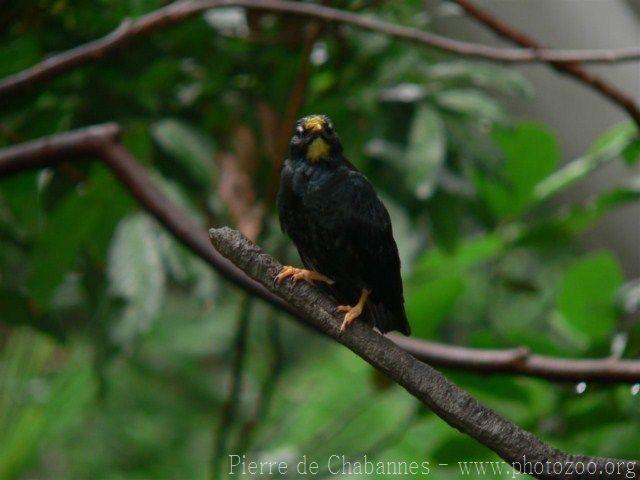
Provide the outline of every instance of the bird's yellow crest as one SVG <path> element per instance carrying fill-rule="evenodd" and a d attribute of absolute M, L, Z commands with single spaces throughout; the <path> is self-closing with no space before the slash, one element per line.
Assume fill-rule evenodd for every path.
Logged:
<path fill-rule="evenodd" d="M 304 130 L 311 132 L 321 132 L 324 128 L 325 122 L 322 116 L 318 115 L 315 115 L 310 117 L 305 121 L 304 126 Z"/>

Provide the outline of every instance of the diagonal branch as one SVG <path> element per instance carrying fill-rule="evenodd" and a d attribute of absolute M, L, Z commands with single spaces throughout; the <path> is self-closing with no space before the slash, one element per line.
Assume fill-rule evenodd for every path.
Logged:
<path fill-rule="evenodd" d="M 32 67 L 0 80 L 0 97 L 16 93 L 36 84 L 71 70 L 83 64 L 101 59 L 129 44 L 138 37 L 149 34 L 159 29 L 184 21 L 193 16 L 209 9 L 233 6 L 240 6 L 257 10 L 286 13 L 315 19 L 327 22 L 348 24 L 366 30 L 373 31 L 459 55 L 503 62 L 620 62 L 640 59 L 640 47 L 604 50 L 560 50 L 532 48 L 517 49 L 495 48 L 452 39 L 417 29 L 403 26 L 366 16 L 316 4 L 281 0 L 179 0 L 135 20 L 126 20 L 115 30 L 108 35 L 47 59 Z"/>
<path fill-rule="evenodd" d="M 633 98 L 620 90 L 616 87 L 597 75 L 588 71 L 578 63 L 572 62 L 550 61 L 549 65 L 558 72 L 566 74 L 589 86 L 623 108 L 634 120 L 640 128 L 640 111 Z M 458 5 L 477 20 L 485 25 L 498 35 L 514 43 L 526 48 L 537 49 L 544 48 L 539 42 L 496 17 L 487 11 L 477 6 L 470 0 L 455 0 Z"/>
<path fill-rule="evenodd" d="M 211 248 L 205 231 L 182 212 L 151 182 L 146 171 L 118 141 L 119 128 L 114 122 L 85 128 L 62 134 L 58 134 L 0 150 L 0 177 L 26 170 L 53 166 L 62 161 L 79 160 L 96 157 L 106 164 L 146 211 L 152 215 L 179 241 L 206 262 L 225 278 L 251 294 L 266 301 L 281 311 L 288 313 L 312 327 L 293 307 L 252 279 Z M 517 374 L 562 381 L 621 382 L 633 383 L 640 381 L 640 361 L 613 359 L 564 359 L 530 354 L 527 349 L 487 350 L 461 347 L 392 335 L 391 339 L 402 348 L 417 358 L 435 366 L 485 373 Z"/>
<path fill-rule="evenodd" d="M 594 465 L 599 473 L 598 478 L 625 478 L 627 474 L 640 474 L 640 462 L 568 454 L 549 446 L 533 435 L 510 422 L 478 402 L 431 367 L 421 362 L 389 340 L 361 322 L 354 322 L 346 332 L 340 333 L 341 320 L 336 313 L 336 305 L 316 289 L 308 285 L 286 283 L 278 284 L 272 280 L 282 270 L 282 265 L 238 232 L 225 227 L 210 230 L 211 241 L 217 251 L 230 260 L 249 276 L 294 307 L 311 325 L 347 347 L 403 387 L 453 427 L 470 436 L 491 449 L 516 468 L 528 462 L 533 465 L 545 465 L 541 470 L 535 470 L 536 478 L 575 478 L 574 472 L 566 473 L 569 466 L 578 463 Z M 622 471 L 609 474 L 610 465 L 623 465 Z"/>

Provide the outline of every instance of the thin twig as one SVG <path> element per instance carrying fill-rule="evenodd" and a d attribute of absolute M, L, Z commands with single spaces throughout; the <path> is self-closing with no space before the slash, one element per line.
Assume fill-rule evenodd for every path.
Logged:
<path fill-rule="evenodd" d="M 82 64 L 102 59 L 129 44 L 138 37 L 180 22 L 209 9 L 233 6 L 240 6 L 257 10 L 286 13 L 334 23 L 341 23 L 384 34 L 459 55 L 503 62 L 619 62 L 640 59 L 640 47 L 602 50 L 560 50 L 529 48 L 517 49 L 495 48 L 448 38 L 413 28 L 403 26 L 361 15 L 315 4 L 282 0 L 179 0 L 134 20 L 127 19 L 114 31 L 101 38 L 53 56 L 27 69 L 7 77 L 0 82 L 0 97 L 14 94 L 43 81 L 71 70 Z"/>
<path fill-rule="evenodd" d="M 205 230 L 189 218 L 155 187 L 145 170 L 117 140 L 119 130 L 117 124 L 105 124 L 56 135 L 0 150 L 0 178 L 12 173 L 55 165 L 61 161 L 83 160 L 92 157 L 103 161 L 112 171 L 145 210 L 152 215 L 178 240 L 212 267 L 222 276 L 251 294 L 264 300 L 278 309 L 290 314 L 314 329 L 293 307 L 248 277 L 211 247 Z M 390 339 L 413 356 L 434 366 L 493 374 L 518 374 L 548 379 L 575 382 L 581 381 L 611 383 L 618 382 L 635 383 L 640 381 L 640 361 L 617 359 L 565 359 L 532 354 L 526 349 L 489 350 L 455 346 L 389 334 Z"/>
<path fill-rule="evenodd" d="M 223 406 L 215 432 L 214 441 L 214 448 L 212 452 L 210 478 L 214 480 L 221 477 L 225 463 L 228 441 L 237 413 L 239 403 L 241 399 L 242 380 L 246 358 L 246 347 L 253 301 L 251 295 L 246 295 L 241 302 L 233 354 L 231 379 L 228 398 Z"/>
<path fill-rule="evenodd" d="M 280 336 L 280 322 L 277 316 L 277 311 L 273 309 L 267 319 L 269 342 L 272 352 L 272 358 L 269 367 L 269 371 L 262 383 L 255 408 L 254 415 L 243 424 L 237 443 L 233 450 L 235 452 L 244 453 L 250 450 L 253 444 L 257 428 L 268 416 L 274 394 L 284 367 L 284 351 Z"/>
<path fill-rule="evenodd" d="M 589 86 L 623 108 L 640 128 L 640 111 L 633 98 L 602 78 L 586 69 L 574 61 L 548 61 L 549 65 L 557 71 L 568 75 Z M 455 0 L 458 5 L 477 20 L 485 25 L 498 35 L 514 43 L 526 48 L 535 49 L 543 49 L 543 45 L 528 35 L 494 16 L 490 13 L 474 4 L 471 0 Z"/>

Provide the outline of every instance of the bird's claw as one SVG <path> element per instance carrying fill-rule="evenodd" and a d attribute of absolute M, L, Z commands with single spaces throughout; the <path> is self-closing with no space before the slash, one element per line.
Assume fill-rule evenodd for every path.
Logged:
<path fill-rule="evenodd" d="M 361 315 L 363 309 L 362 305 L 358 304 L 354 306 L 343 305 L 337 306 L 337 311 L 345 314 L 343 321 L 340 327 L 340 332 L 344 332 L 349 325 L 357 318 Z"/>
<path fill-rule="evenodd" d="M 285 266 L 275 278 L 275 283 L 280 283 L 289 277 L 292 277 L 295 282 L 302 280 L 314 286 L 314 281 L 319 281 L 327 283 L 330 285 L 335 282 L 319 272 L 297 268 L 290 266 Z"/>
<path fill-rule="evenodd" d="M 361 293 L 360 297 L 356 305 L 352 306 L 346 305 L 339 305 L 336 309 L 337 311 L 345 314 L 343 321 L 340 327 L 340 332 L 344 332 L 349 325 L 362 314 L 365 305 L 368 298 L 370 294 L 370 291 L 364 288 Z"/>

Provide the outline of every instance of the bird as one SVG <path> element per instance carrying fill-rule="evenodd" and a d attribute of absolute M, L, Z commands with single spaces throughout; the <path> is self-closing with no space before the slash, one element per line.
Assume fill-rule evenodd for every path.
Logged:
<path fill-rule="evenodd" d="M 340 328 L 342 333 L 357 317 L 370 324 L 383 334 L 394 330 L 410 336 L 410 326 L 405 312 L 400 260 L 389 214 L 369 180 L 344 156 L 342 145 L 329 116 L 316 114 L 303 117 L 297 121 L 289 147 L 289 154 L 281 170 L 277 204 L 281 229 L 294 242 L 305 269 L 288 265 L 283 267 L 274 279 L 278 284 L 289 278 L 295 282 L 304 281 L 315 285 L 318 281 L 338 302 L 337 312 L 345 313 Z"/>

